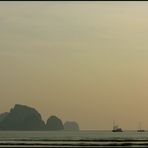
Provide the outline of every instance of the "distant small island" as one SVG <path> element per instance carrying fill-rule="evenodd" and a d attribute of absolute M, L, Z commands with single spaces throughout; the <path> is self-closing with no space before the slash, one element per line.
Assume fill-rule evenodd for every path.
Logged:
<path fill-rule="evenodd" d="M 79 131 L 79 127 L 78 123 L 77 123 L 74 121 L 68 121 L 64 123 L 64 130 L 69 131 Z"/>
<path fill-rule="evenodd" d="M 49 130 L 63 130 L 64 129 L 63 124 L 61 120 L 60 118 L 59 120 L 59 118 L 55 116 L 50 116 L 52 117 L 48 118 L 46 125 L 46 129 Z"/>
<path fill-rule="evenodd" d="M 59 118 L 53 115 L 49 117 L 46 123 L 43 120 L 39 112 L 34 108 L 24 105 L 19 104 L 15 104 L 14 108 L 10 109 L 10 112 L 1 113 L 0 116 L 0 130 L 28 130 L 32 131 L 38 130 L 42 131 L 49 130 L 55 130 L 57 131 L 70 129 L 68 130 L 79 130 L 78 125 L 76 122 L 71 123 L 67 125 L 67 123 L 63 124 L 62 120 Z"/>

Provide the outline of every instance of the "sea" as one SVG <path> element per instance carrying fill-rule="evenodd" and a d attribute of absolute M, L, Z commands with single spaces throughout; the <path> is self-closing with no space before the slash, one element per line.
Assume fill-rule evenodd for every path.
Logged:
<path fill-rule="evenodd" d="M 127 131 L 121 132 L 101 131 L 90 131 L 92 130 L 87 131 L 83 130 L 85 131 L 0 131 L 0 147 L 51 147 L 148 147 L 148 132 Z"/>

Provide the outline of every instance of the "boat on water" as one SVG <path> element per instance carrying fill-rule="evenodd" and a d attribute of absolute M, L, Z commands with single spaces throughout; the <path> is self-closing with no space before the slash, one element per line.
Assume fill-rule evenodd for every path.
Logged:
<path fill-rule="evenodd" d="M 113 127 L 112 132 L 123 132 L 122 128 L 119 128 L 117 124 L 116 126 L 114 121 L 113 123 Z"/>
<path fill-rule="evenodd" d="M 144 132 L 146 131 L 142 129 L 138 129 L 140 130 L 137 130 L 137 132 Z"/>
<path fill-rule="evenodd" d="M 141 128 L 141 123 L 139 123 L 139 130 L 138 128 L 137 132 L 145 132 L 145 130 Z"/>

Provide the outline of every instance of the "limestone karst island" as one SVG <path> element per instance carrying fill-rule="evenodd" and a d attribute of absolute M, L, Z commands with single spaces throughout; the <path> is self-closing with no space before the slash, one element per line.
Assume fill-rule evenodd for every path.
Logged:
<path fill-rule="evenodd" d="M 40 114 L 36 109 L 25 105 L 17 104 L 13 107 L 15 108 L 10 109 L 10 112 L 1 113 L 0 116 L 0 130 L 32 130 L 30 131 L 35 130 L 54 130 L 58 131 L 62 130 L 69 131 L 78 131 L 79 129 L 79 124 L 74 121 L 66 121 L 64 124 L 61 119 L 53 115 L 49 117 L 46 123 L 43 120 Z"/>

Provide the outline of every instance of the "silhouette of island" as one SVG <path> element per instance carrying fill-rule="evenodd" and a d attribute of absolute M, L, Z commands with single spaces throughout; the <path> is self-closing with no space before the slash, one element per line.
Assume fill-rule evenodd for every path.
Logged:
<path fill-rule="evenodd" d="M 45 124 L 41 117 L 41 116 L 36 110 L 36 109 L 29 107 L 24 105 L 16 104 L 10 111 L 0 122 L 0 130 L 41 130 L 45 129 Z"/>
<path fill-rule="evenodd" d="M 50 116 L 52 117 L 48 118 L 46 125 L 46 130 L 63 130 L 64 128 L 63 124 L 61 120 L 60 118 L 59 120 L 59 118 L 55 116 Z"/>
<path fill-rule="evenodd" d="M 39 112 L 34 108 L 24 105 L 18 104 L 14 104 L 16 105 L 12 108 L 11 108 L 9 112 L 7 112 L 0 114 L 0 130 L 20 130 L 24 131 L 29 130 L 64 130 L 64 129 L 69 130 L 77 130 L 78 128 L 78 124 L 73 122 L 66 122 L 65 124 L 65 128 L 62 122 L 62 120 L 57 117 L 53 115 L 54 116 L 49 117 L 46 124 L 45 123 L 42 119 L 42 118 Z"/>
<path fill-rule="evenodd" d="M 79 131 L 79 126 L 77 122 L 73 121 L 68 121 L 64 123 L 64 130 L 69 131 Z"/>
<path fill-rule="evenodd" d="M 5 113 L 1 113 L 0 116 L 0 123 L 8 114 L 8 112 L 3 112 Z"/>

